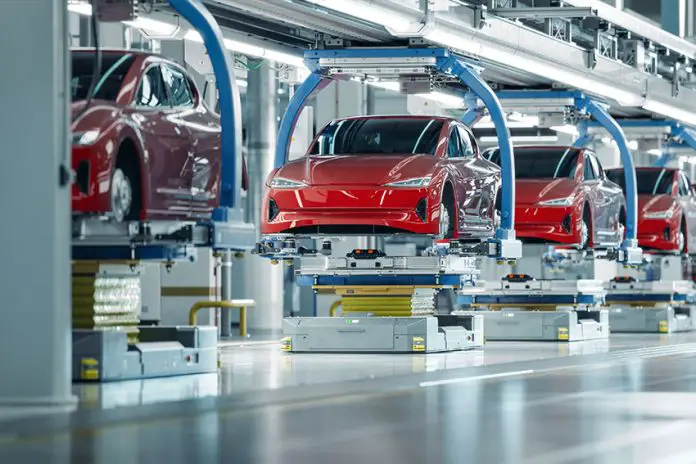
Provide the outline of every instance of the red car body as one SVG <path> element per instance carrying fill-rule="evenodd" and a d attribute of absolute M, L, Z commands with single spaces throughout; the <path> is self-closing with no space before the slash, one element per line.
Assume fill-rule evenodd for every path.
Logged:
<path fill-rule="evenodd" d="M 196 85 L 183 67 L 159 56 L 142 52 L 106 50 L 102 52 L 102 72 L 89 107 L 84 111 L 94 60 L 94 51 L 88 49 L 72 50 L 72 129 L 73 133 L 72 164 L 76 178 L 71 191 L 73 212 L 80 215 L 94 215 L 124 220 L 169 219 L 190 219 L 208 217 L 217 205 L 220 185 L 221 131 L 219 116 L 207 108 Z M 129 187 L 131 206 L 125 211 Z"/>
<path fill-rule="evenodd" d="M 642 249 L 661 252 L 690 253 L 696 253 L 696 198 L 688 178 L 684 172 L 676 168 L 646 167 L 636 168 L 638 196 L 638 208 L 639 212 L 637 233 L 639 245 Z M 606 174 L 623 187 L 624 182 L 622 169 L 609 169 Z"/>
<path fill-rule="evenodd" d="M 480 156 L 476 142 L 470 130 L 457 120 L 440 117 L 408 116 L 370 116 L 337 120 L 328 124 L 312 143 L 305 157 L 287 163 L 268 175 L 263 203 L 261 231 L 265 235 L 285 234 L 302 235 L 359 235 L 405 233 L 474 240 L 493 236 L 496 225 L 495 201 L 500 185 L 500 168 Z"/>
<path fill-rule="evenodd" d="M 555 243 L 572 246 L 600 248 L 619 245 L 623 237 L 623 222 L 625 218 L 625 198 L 620 187 L 608 179 L 595 155 L 590 150 L 559 146 L 515 147 L 516 183 L 515 228 L 517 237 L 526 242 Z M 498 149 L 486 152 L 486 157 L 497 163 L 499 156 Z"/>

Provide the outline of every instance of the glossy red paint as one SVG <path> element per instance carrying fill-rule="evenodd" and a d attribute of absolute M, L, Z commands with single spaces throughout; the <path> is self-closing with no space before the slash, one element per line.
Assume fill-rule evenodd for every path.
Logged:
<path fill-rule="evenodd" d="M 76 174 L 76 181 L 72 187 L 72 204 L 74 214 L 112 216 L 112 179 L 117 168 L 125 172 L 133 191 L 133 205 L 127 219 L 191 219 L 208 217 L 217 205 L 220 185 L 221 135 L 219 116 L 209 110 L 194 82 L 183 67 L 159 56 L 141 52 L 110 50 L 104 50 L 103 55 L 110 64 L 124 59 L 122 79 L 116 80 L 104 65 L 103 82 L 114 87 L 110 98 L 93 100 L 87 111 L 81 115 L 85 102 L 75 97 L 72 106 L 73 124 L 72 166 Z M 91 49 L 72 50 L 73 62 L 73 88 L 81 77 L 75 75 L 75 62 L 94 56 Z M 153 97 L 155 80 L 161 82 L 162 102 Z M 85 143 L 78 140 L 81 134 L 99 134 Z M 174 78 L 179 72 L 183 77 L 183 86 L 176 86 Z"/>
<path fill-rule="evenodd" d="M 679 253 L 685 251 L 690 254 L 696 253 L 696 196 L 687 177 L 683 171 L 673 168 L 640 167 L 636 169 L 636 173 L 638 181 L 638 208 L 639 212 L 637 233 L 639 246 L 648 251 Z M 679 235 L 683 233 L 683 246 Z M 608 173 L 616 171 L 612 169 Z"/>
<path fill-rule="evenodd" d="M 625 200 L 620 187 L 608 180 L 599 162 L 590 150 L 555 146 L 515 147 L 516 165 L 516 183 L 515 228 L 517 237 L 526 242 L 546 242 L 575 246 L 582 245 L 583 218 L 586 211 L 589 217 L 587 246 L 600 248 L 617 245 L 623 237 L 621 222 L 622 215 L 625 210 Z M 547 171 L 542 174 L 535 171 L 535 165 L 531 163 L 541 157 L 548 157 Z M 565 160 L 563 166 L 565 175 L 554 172 L 561 159 Z M 487 156 L 493 159 L 496 151 L 491 151 Z"/>
<path fill-rule="evenodd" d="M 321 131 L 303 158 L 289 162 L 269 175 L 263 202 L 261 230 L 263 234 L 334 235 L 409 233 L 439 236 L 442 205 L 450 206 L 453 226 L 448 236 L 466 239 L 479 239 L 492 236 L 495 228 L 495 200 L 500 184 L 500 169 L 480 156 L 475 140 L 469 130 L 458 121 L 448 118 L 413 116 L 370 116 L 334 121 Z M 404 121 L 421 121 L 425 124 L 434 123 L 432 152 L 418 153 L 418 141 L 411 153 L 394 152 L 376 154 L 358 151 L 347 154 L 320 154 L 320 141 L 332 130 L 340 131 L 341 124 L 383 123 L 386 131 L 392 124 L 400 124 Z M 428 185 L 408 186 L 389 186 L 391 182 L 430 177 Z M 297 184 L 282 188 L 275 184 L 280 178 Z"/>

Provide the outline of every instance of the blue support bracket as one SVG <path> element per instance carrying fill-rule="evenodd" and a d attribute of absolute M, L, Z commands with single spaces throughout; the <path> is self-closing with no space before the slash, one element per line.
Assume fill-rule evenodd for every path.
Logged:
<path fill-rule="evenodd" d="M 239 94 L 234 75 L 234 64 L 230 55 L 226 49 L 222 32 L 216 20 L 200 0 L 168 0 L 172 8 L 192 25 L 201 35 L 213 68 L 216 80 L 219 98 L 220 117 L 222 129 L 222 136 L 221 146 L 222 155 L 220 203 L 220 208 L 239 208 L 239 191 L 242 171 L 241 148 L 242 133 L 241 129 L 241 106 Z"/>
<path fill-rule="evenodd" d="M 478 105 L 478 97 L 471 92 L 467 92 L 464 96 L 464 104 L 467 109 L 466 113 L 462 115 L 460 119 L 462 123 L 463 123 L 469 127 L 473 126 L 483 117 L 485 112 L 485 108 Z"/>
<path fill-rule="evenodd" d="M 279 132 L 275 156 L 275 168 L 282 167 L 287 161 L 290 142 L 298 118 L 310 98 L 333 80 L 347 78 L 352 66 L 359 66 L 362 59 L 369 58 L 421 60 L 420 66 L 430 67 L 433 71 L 457 78 L 471 90 L 471 94 L 482 100 L 496 127 L 496 132 L 500 142 L 502 176 L 501 197 L 502 201 L 501 226 L 496 232 L 496 238 L 490 243 L 489 256 L 507 260 L 513 260 L 521 257 L 521 243 L 515 238 L 514 225 L 515 186 L 514 155 L 508 127 L 503 109 L 495 93 L 480 76 L 481 68 L 478 63 L 455 56 L 448 50 L 440 48 L 376 48 L 365 49 L 313 50 L 305 53 L 305 63 L 312 72 L 295 93 L 282 120 Z M 353 71 L 351 73 L 364 77 L 368 72 Z M 331 67 L 340 69 L 334 75 L 328 72 Z M 355 65 L 346 64 L 346 60 L 355 59 Z M 380 68 L 387 68 L 388 64 L 380 63 Z M 470 118 L 474 120 L 477 114 L 471 114 Z"/>

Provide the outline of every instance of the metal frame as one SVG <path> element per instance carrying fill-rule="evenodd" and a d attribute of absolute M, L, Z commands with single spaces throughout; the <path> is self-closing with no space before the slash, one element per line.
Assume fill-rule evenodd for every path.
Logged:
<path fill-rule="evenodd" d="M 665 138 L 663 154 L 654 161 L 653 166 L 658 167 L 663 167 L 670 161 L 675 154 L 674 151 L 683 150 L 692 150 L 696 151 L 696 130 L 690 127 L 673 120 L 661 119 L 617 119 L 616 121 L 622 128 L 631 129 L 651 128 L 656 130 L 663 129 L 655 134 L 656 138 Z M 589 122 L 587 127 L 588 129 L 598 126 Z M 590 138 L 590 133 L 586 135 Z"/>
<path fill-rule="evenodd" d="M 574 110 L 581 119 L 578 127 L 580 132 L 579 138 L 575 141 L 574 146 L 579 147 L 585 146 L 590 140 L 587 134 L 588 122 L 584 120 L 591 117 L 600 125 L 605 128 L 617 143 L 625 173 L 626 183 L 626 237 L 618 249 L 617 260 L 626 264 L 636 264 L 642 262 L 642 251 L 638 248 L 637 235 L 637 192 L 635 168 L 631 151 L 622 128 L 607 110 L 608 104 L 593 98 L 580 91 L 567 91 L 531 90 L 527 91 L 498 91 L 498 96 L 505 106 L 523 107 L 533 107 L 537 104 L 541 110 L 546 110 L 547 106 L 557 110 L 566 107 Z"/>
<path fill-rule="evenodd" d="M 501 226 L 496 232 L 496 237 L 499 243 L 515 240 L 514 226 L 515 182 L 513 149 L 503 109 L 495 93 L 480 76 L 481 69 L 478 65 L 460 58 L 443 48 L 424 48 L 420 49 L 398 48 L 376 48 L 370 49 L 313 50 L 305 52 L 305 63 L 312 72 L 296 91 L 281 122 L 275 154 L 275 167 L 279 168 L 285 164 L 287 160 L 291 137 L 300 114 L 310 98 L 330 83 L 332 79 L 347 80 L 351 75 L 366 76 L 387 69 L 392 69 L 394 74 L 413 74 L 413 68 L 417 67 L 425 73 L 435 72 L 456 78 L 468 87 L 485 105 L 496 127 L 496 132 L 501 144 L 502 186 L 502 209 Z M 512 252 L 512 256 L 506 256 L 505 247 L 501 246 L 499 253 L 501 258 L 517 258 L 516 253 Z"/>

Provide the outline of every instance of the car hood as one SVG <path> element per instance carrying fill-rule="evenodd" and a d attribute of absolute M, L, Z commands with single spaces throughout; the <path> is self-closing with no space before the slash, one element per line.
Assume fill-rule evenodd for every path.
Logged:
<path fill-rule="evenodd" d="M 306 184 L 316 186 L 339 185 L 383 185 L 387 183 L 413 178 L 431 176 L 439 159 L 433 155 L 369 155 L 312 156 L 308 156 L 288 163 L 278 170 L 274 176 L 302 182 Z"/>
<path fill-rule="evenodd" d="M 641 215 L 649 212 L 658 212 L 667 210 L 674 205 L 675 200 L 672 196 L 664 194 L 659 195 L 638 195 L 638 208 Z"/>
<path fill-rule="evenodd" d="M 574 179 L 561 178 L 559 179 L 516 179 L 516 202 L 519 204 L 533 204 L 538 202 L 561 198 L 566 198 L 572 194 L 578 185 Z"/>
<path fill-rule="evenodd" d="M 79 101 L 71 103 L 71 122 L 73 131 L 82 131 L 103 128 L 106 121 L 114 117 L 118 113 L 119 107 L 112 102 L 103 100 L 92 100 L 88 109 L 82 113 L 87 101 Z"/>

